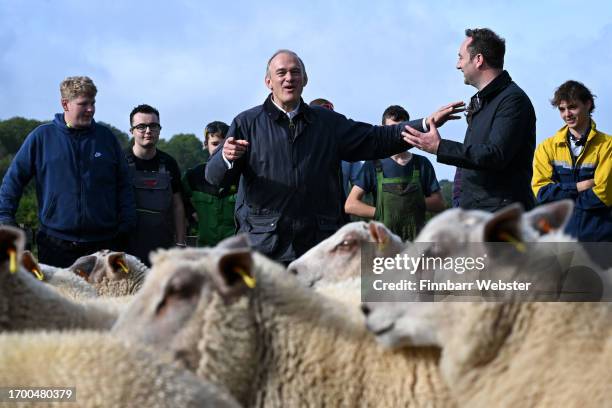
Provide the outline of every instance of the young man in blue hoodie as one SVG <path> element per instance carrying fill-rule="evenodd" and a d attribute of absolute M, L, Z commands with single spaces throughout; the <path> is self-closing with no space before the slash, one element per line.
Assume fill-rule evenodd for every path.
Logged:
<path fill-rule="evenodd" d="M 41 125 L 29 134 L 11 164 L 0 187 L 0 224 L 15 224 L 15 215 L 24 188 L 34 176 L 36 183 L 40 228 L 37 237 L 38 255 L 40 262 L 59 267 L 67 267 L 80 257 L 102 249 L 123 250 L 128 232 L 135 224 L 136 216 L 132 188 L 129 180 L 127 163 L 118 141 L 109 129 L 94 122 L 96 87 L 89 77 L 67 77 L 60 85 L 62 113 L 56 114 L 52 122 Z"/>

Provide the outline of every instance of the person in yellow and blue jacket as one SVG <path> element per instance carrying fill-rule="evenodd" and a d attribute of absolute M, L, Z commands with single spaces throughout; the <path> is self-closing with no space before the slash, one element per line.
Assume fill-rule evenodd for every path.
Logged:
<path fill-rule="evenodd" d="M 534 158 L 532 188 L 539 204 L 565 199 L 572 199 L 575 203 L 575 210 L 564 231 L 583 242 L 595 242 L 612 241 L 612 137 L 598 130 L 590 115 L 595 107 L 593 94 L 585 85 L 576 81 L 567 81 L 555 91 L 551 104 L 558 109 L 561 117 L 565 124 L 555 135 L 545 140 L 537 147 Z"/>

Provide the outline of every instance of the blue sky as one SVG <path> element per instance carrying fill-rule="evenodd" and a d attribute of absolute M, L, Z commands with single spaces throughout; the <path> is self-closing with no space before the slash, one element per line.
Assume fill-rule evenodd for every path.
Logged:
<path fill-rule="evenodd" d="M 338 111 L 356 120 L 378 123 L 383 110 L 392 103 L 406 107 L 413 118 L 420 117 L 453 100 L 469 100 L 475 89 L 463 84 L 461 73 L 455 69 L 457 51 L 467 27 L 490 27 L 507 40 L 506 67 L 513 79 L 528 93 L 536 109 L 538 142 L 551 135 L 561 126 L 558 114 L 548 103 L 555 88 L 569 78 L 583 81 L 597 96 L 594 117 L 600 129 L 612 134 L 612 18 L 612 3 L 605 1 L 508 1 L 498 5 L 493 1 L 390 1 L 230 2 L 214 2 L 186 0 L 138 2 L 120 1 L 28 0 L 0 0 L 0 120 L 16 116 L 46 120 L 59 110 L 59 82 L 68 75 L 89 75 L 99 88 L 96 117 L 127 132 L 131 107 L 146 102 L 160 109 L 164 138 L 180 132 L 201 135 L 204 125 L 213 120 L 231 121 L 237 113 L 262 102 L 267 94 L 263 81 L 266 60 L 277 48 L 295 49 L 305 62 L 310 81 L 303 94 L 306 101 L 322 96 L 333 101 Z M 464 140 L 465 120 L 443 126 L 441 136 L 455 140 Z M 436 163 L 431 155 L 439 179 L 452 178 L 454 168 Z"/>

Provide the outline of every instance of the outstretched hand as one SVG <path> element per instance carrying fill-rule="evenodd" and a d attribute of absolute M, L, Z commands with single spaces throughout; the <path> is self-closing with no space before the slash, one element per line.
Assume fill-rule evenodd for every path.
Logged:
<path fill-rule="evenodd" d="M 449 120 L 456 120 L 461 118 L 461 116 L 457 114 L 465 111 L 465 102 L 461 101 L 457 101 L 446 105 L 438 109 L 438 110 L 428 117 L 428 124 L 432 119 L 437 127 L 441 127 Z"/>
<path fill-rule="evenodd" d="M 234 161 L 238 159 L 244 155 L 249 145 L 248 141 L 240 139 L 234 139 L 233 137 L 229 137 L 225 142 L 223 148 L 223 156 L 229 161 Z"/>
<path fill-rule="evenodd" d="M 408 143 L 419 149 L 436 155 L 440 142 L 441 138 L 436 126 L 435 122 L 431 117 L 428 122 L 429 127 L 429 131 L 425 133 L 417 130 L 407 125 L 402 133 L 403 139 Z"/>

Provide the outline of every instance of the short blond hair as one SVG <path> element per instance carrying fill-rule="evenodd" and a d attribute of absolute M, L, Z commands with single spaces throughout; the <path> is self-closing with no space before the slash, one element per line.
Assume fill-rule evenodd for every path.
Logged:
<path fill-rule="evenodd" d="M 61 98 L 64 99 L 71 100 L 76 98 L 80 96 L 95 97 L 97 93 L 97 89 L 93 82 L 89 77 L 85 76 L 74 76 L 72 77 L 68 77 L 61 82 L 60 87 Z"/>

